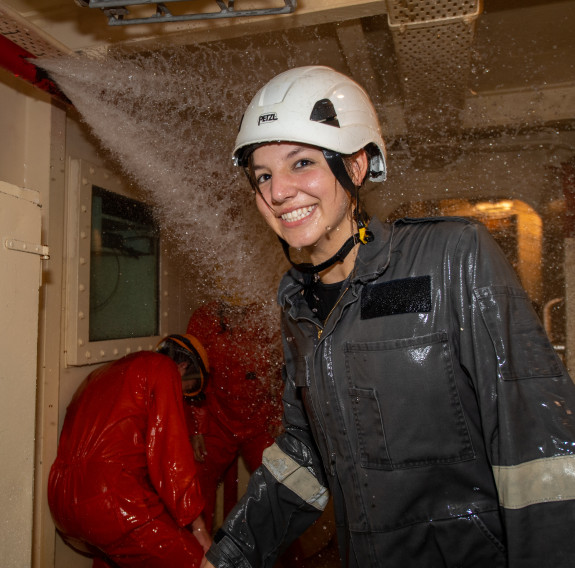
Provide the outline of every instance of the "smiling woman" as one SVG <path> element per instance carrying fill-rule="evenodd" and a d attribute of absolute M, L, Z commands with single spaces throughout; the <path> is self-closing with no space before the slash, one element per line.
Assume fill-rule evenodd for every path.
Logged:
<path fill-rule="evenodd" d="M 367 241 L 367 219 L 360 209 L 359 189 L 367 179 L 382 181 L 386 178 L 385 148 L 376 113 L 367 94 L 357 83 L 327 67 L 315 66 L 292 69 L 279 75 L 261 90 L 244 115 L 234 151 L 234 159 L 237 164 L 244 166 L 252 187 L 256 190 L 258 209 L 279 237 L 286 251 L 290 247 L 307 249 L 313 266 L 306 266 L 305 271 L 320 274 L 323 282 L 334 282 L 345 278 L 353 265 L 357 243 Z"/>
<path fill-rule="evenodd" d="M 513 269 L 483 224 L 464 217 L 404 218 L 385 224 L 363 212 L 358 193 L 366 180 L 385 180 L 385 151 L 376 115 L 368 96 L 357 83 L 328 67 L 295 68 L 274 78 L 257 93 L 244 115 L 234 151 L 235 161 L 244 168 L 254 191 L 258 210 L 281 241 L 293 268 L 283 277 L 278 291 L 285 361 L 284 433 L 264 452 L 262 466 L 253 473 L 245 496 L 228 517 L 207 554 L 206 566 L 272 566 L 276 555 L 320 516 L 332 495 L 343 567 L 413 566 L 566 567 L 575 564 L 575 547 L 571 539 L 575 457 L 575 387 L 549 341 Z M 311 263 L 294 263 L 289 248 L 306 250 Z"/>
<path fill-rule="evenodd" d="M 352 212 L 354 201 L 337 180 L 329 167 L 321 150 L 311 147 L 285 143 L 263 145 L 255 150 L 253 156 L 253 169 L 257 187 L 256 200 L 259 211 L 278 236 L 294 248 L 306 248 L 312 261 L 316 265 L 330 259 L 355 232 Z M 344 264 L 337 264 L 327 270 L 333 279 L 334 272 L 341 272 L 336 278 L 346 277 Z M 365 153 L 361 151 L 355 159 L 364 173 L 366 165 Z M 346 257 L 353 264 L 353 255 Z"/>

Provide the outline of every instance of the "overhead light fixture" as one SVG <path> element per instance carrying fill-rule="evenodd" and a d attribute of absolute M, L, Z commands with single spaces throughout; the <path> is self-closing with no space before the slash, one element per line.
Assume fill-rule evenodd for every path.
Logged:
<path fill-rule="evenodd" d="M 101 9 L 107 17 L 109 26 L 175 22 L 210 19 L 261 16 L 293 13 L 297 5 L 297 0 L 283 0 L 284 5 L 279 7 L 236 10 L 235 5 L 235 0 L 214 0 L 218 7 L 218 11 L 203 13 L 191 13 L 187 11 L 183 14 L 173 14 L 167 7 L 168 3 L 191 4 L 190 0 L 166 0 L 159 2 L 152 0 L 75 0 L 76 4 L 84 7 Z M 144 17 L 131 16 L 128 7 L 135 6 L 140 7 L 147 6 L 155 7 L 155 13 Z"/>
<path fill-rule="evenodd" d="M 480 214 L 485 215 L 491 218 L 499 218 L 508 216 L 514 214 L 515 205 L 513 200 L 505 200 L 491 201 L 483 201 L 475 203 L 474 208 Z"/>

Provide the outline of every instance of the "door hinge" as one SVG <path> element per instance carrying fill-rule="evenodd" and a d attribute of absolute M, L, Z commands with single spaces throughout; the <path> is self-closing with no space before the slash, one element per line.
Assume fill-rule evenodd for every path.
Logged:
<path fill-rule="evenodd" d="M 40 255 L 42 260 L 49 260 L 49 247 L 47 246 L 34 243 L 31 243 L 11 238 L 6 238 L 4 242 L 6 249 Z"/>

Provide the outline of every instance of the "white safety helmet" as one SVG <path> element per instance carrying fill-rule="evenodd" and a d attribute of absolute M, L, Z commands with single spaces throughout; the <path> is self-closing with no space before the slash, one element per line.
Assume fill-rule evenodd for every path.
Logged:
<path fill-rule="evenodd" d="M 382 137 L 377 115 L 369 97 L 362 87 L 348 77 L 326 66 L 307 66 L 288 70 L 274 77 L 256 94 L 244 114 L 233 152 L 234 165 L 246 167 L 251 153 L 260 145 L 271 142 L 293 142 L 307 144 L 331 151 L 341 156 L 350 155 L 365 147 L 369 157 L 369 180 L 384 181 L 386 177 L 385 145 Z"/>

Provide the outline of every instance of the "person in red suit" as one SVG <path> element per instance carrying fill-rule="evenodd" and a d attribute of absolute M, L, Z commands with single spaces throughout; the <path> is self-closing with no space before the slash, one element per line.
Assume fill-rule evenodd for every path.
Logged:
<path fill-rule="evenodd" d="M 68 406 L 55 461 L 51 468 L 48 485 L 48 502 L 58 531 L 65 542 L 77 550 L 94 557 L 94 567 L 109 566 L 159 568 L 194 568 L 200 565 L 204 551 L 211 541 L 201 516 L 204 500 L 201 494 L 193 450 L 188 438 L 183 399 L 186 394 L 196 395 L 208 371 L 208 362 L 203 348 L 197 339 L 188 335 L 170 335 L 159 344 L 156 350 L 134 353 L 96 369 L 82 383 Z"/>
<path fill-rule="evenodd" d="M 188 421 L 199 468 L 200 485 L 206 501 L 204 516 L 207 530 L 212 532 L 217 487 L 227 473 L 235 465 L 238 455 L 242 457 L 247 468 L 251 472 L 261 465 L 263 450 L 271 445 L 281 429 L 281 345 L 279 341 L 279 326 L 277 334 L 264 306 L 256 303 L 245 305 L 218 300 L 204 304 L 193 313 L 186 332 L 199 338 L 210 360 L 210 375 L 205 390 L 205 399 L 189 407 Z M 228 497 L 224 504 L 224 513 L 235 504 L 237 493 L 232 500 Z"/>

